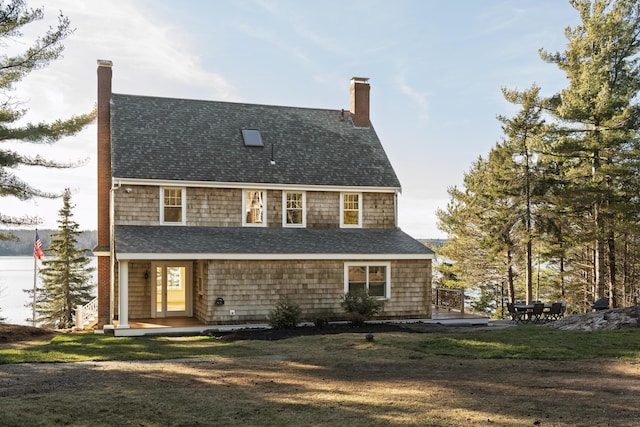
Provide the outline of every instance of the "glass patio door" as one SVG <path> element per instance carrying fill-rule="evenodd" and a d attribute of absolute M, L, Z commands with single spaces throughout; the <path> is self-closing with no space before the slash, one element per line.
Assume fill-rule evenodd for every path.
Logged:
<path fill-rule="evenodd" d="M 190 264 L 186 263 L 155 263 L 154 267 L 155 271 L 155 287 L 156 291 L 154 295 L 153 302 L 152 314 L 159 318 L 181 316 L 191 316 L 191 271 Z"/>

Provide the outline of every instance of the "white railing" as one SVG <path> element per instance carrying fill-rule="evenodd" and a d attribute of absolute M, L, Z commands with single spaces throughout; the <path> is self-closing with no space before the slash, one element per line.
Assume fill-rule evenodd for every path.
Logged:
<path fill-rule="evenodd" d="M 81 330 L 90 328 L 96 324 L 98 319 L 98 298 L 96 297 L 91 301 L 84 306 L 80 305 L 77 306 L 75 315 L 76 317 L 76 329 Z"/>

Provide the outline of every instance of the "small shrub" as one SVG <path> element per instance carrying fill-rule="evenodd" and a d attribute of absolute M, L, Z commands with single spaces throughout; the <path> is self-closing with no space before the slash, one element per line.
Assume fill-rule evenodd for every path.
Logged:
<path fill-rule="evenodd" d="M 302 312 L 300 306 L 288 297 L 285 297 L 280 299 L 274 308 L 270 312 L 268 316 L 268 322 L 271 327 L 275 329 L 280 329 L 295 328 L 300 321 Z"/>
<path fill-rule="evenodd" d="M 371 296 L 364 292 L 351 292 L 344 295 L 341 304 L 342 308 L 351 316 L 351 324 L 354 326 L 362 326 L 366 321 L 370 319 L 382 309 L 383 302 Z"/>

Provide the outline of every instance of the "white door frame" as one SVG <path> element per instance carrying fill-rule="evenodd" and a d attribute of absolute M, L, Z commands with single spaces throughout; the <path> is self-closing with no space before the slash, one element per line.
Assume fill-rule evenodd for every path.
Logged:
<path fill-rule="evenodd" d="M 185 261 L 157 261 L 151 263 L 151 305 L 150 309 L 151 313 L 151 318 L 178 317 L 193 317 L 193 266 L 191 262 Z M 166 296 L 167 292 L 166 285 L 167 267 L 185 267 L 185 310 L 178 312 L 167 311 L 166 304 Z M 162 268 L 164 302 L 162 310 L 158 313 L 157 306 L 157 267 Z"/>

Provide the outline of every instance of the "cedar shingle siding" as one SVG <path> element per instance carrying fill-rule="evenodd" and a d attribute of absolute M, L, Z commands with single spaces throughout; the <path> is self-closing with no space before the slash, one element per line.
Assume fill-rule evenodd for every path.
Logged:
<path fill-rule="evenodd" d="M 101 61 L 99 68 L 99 126 L 111 131 L 99 133 L 99 170 L 111 172 L 111 189 L 105 179 L 101 179 L 99 229 L 103 237 L 99 246 L 100 283 L 99 292 L 101 324 L 117 317 L 120 305 L 129 307 L 120 320 L 156 317 L 156 293 L 164 286 L 164 293 L 176 292 L 175 284 L 168 290 L 169 274 L 161 271 L 172 263 L 181 263 L 188 288 L 186 313 L 206 324 L 263 322 L 280 297 L 289 296 L 301 306 L 305 320 L 345 318 L 339 303 L 345 291 L 345 263 L 359 262 L 388 265 L 391 285 L 380 318 L 430 317 L 431 311 L 431 261 L 434 253 L 397 227 L 397 199 L 401 185 L 369 119 L 369 87 L 366 78 L 351 84 L 366 85 L 350 92 L 359 99 L 356 127 L 353 114 L 345 111 L 110 94 L 111 62 Z M 285 191 L 305 193 L 306 227 L 283 227 L 283 195 Z M 251 213 L 258 217 L 260 202 L 266 194 L 265 226 L 243 225 L 243 198 L 247 190 L 265 192 L 255 199 Z M 362 222 L 356 226 L 341 228 L 342 193 L 357 193 Z M 246 146 L 242 134 L 243 129 L 258 130 L 264 146 Z M 160 211 L 165 201 L 160 189 L 170 187 L 180 188 L 185 196 L 174 190 L 168 209 Z M 113 225 L 105 219 L 109 199 L 113 202 Z M 115 271 L 106 271 L 112 250 L 115 254 Z M 164 285 L 156 286 L 156 275 L 167 274 Z M 113 276 L 114 295 L 109 295 L 109 276 Z M 171 224 L 161 224 L 165 214 L 174 219 Z M 109 246 L 105 240 L 106 232 L 113 232 Z M 105 156 L 105 147 L 110 147 L 111 156 Z M 119 296 L 129 295 L 124 305 Z M 114 312 L 109 314 L 109 297 Z M 121 278 L 118 271 L 129 273 Z"/>
<path fill-rule="evenodd" d="M 242 191 L 237 189 L 187 187 L 187 225 L 194 226 L 223 227 L 236 227 L 242 225 Z M 158 225 L 160 221 L 159 212 L 160 207 L 159 188 L 152 186 L 129 186 L 132 192 L 118 192 L 114 195 L 115 201 L 115 220 L 117 225 Z M 306 191 L 307 228 L 338 228 L 340 223 L 339 212 L 340 192 Z M 394 228 L 394 193 L 363 193 L 363 228 Z M 268 202 L 267 223 L 269 227 L 282 227 L 282 191 L 268 191 Z"/>

